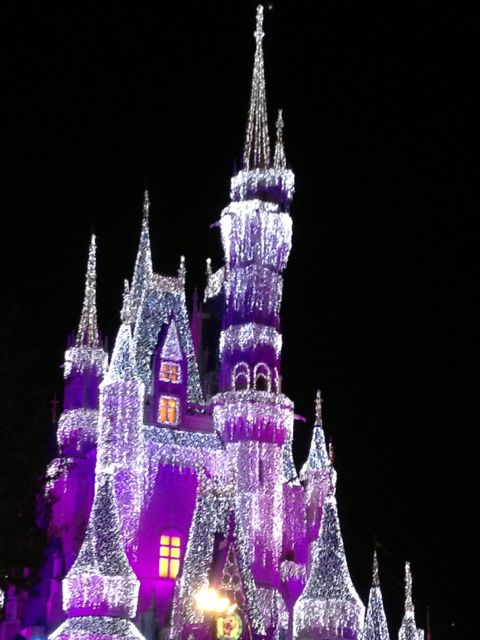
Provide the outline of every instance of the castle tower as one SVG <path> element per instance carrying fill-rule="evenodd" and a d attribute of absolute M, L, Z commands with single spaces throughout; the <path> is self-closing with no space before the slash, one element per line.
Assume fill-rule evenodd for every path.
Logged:
<path fill-rule="evenodd" d="M 96 240 L 94 234 L 91 239 L 88 257 L 84 299 L 78 331 L 74 343 L 65 352 L 64 376 L 65 380 L 64 409 L 58 422 L 57 437 L 59 456 L 52 461 L 48 467 L 46 492 L 51 501 L 50 532 L 52 539 L 52 552 L 56 548 L 63 558 L 63 564 L 68 572 L 80 548 L 92 503 L 94 490 L 95 449 L 97 444 L 99 387 L 107 368 L 108 356 L 101 346 L 97 322 L 96 293 Z M 50 602 L 47 617 L 50 625 L 63 619 L 62 612 Z"/>
<path fill-rule="evenodd" d="M 242 169 L 231 181 L 231 203 L 221 212 L 220 227 L 225 259 L 224 275 L 225 309 L 220 340 L 220 393 L 212 398 L 214 424 L 227 447 L 233 469 L 237 469 L 238 512 L 248 533 L 253 575 L 258 584 L 268 588 L 278 585 L 282 543 L 282 518 L 283 446 L 293 430 L 293 403 L 281 393 L 280 357 L 281 353 L 280 312 L 283 284 L 282 273 L 286 266 L 291 246 L 292 222 L 288 212 L 294 189 L 294 174 L 283 166 L 271 167 L 262 43 L 263 35 L 263 8 L 260 4 L 257 8 L 255 36 L 256 45 L 252 85 Z"/>

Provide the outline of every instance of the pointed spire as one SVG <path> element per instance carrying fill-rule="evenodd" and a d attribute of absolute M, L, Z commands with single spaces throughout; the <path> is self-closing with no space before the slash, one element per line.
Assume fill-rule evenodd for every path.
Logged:
<path fill-rule="evenodd" d="M 374 554 L 373 567 L 373 575 L 372 586 L 369 595 L 365 623 L 364 640 L 389 640 L 389 634 L 382 596 L 380 588 L 377 553 L 375 548 Z"/>
<path fill-rule="evenodd" d="M 256 44 L 249 113 L 248 119 L 243 161 L 244 169 L 268 168 L 270 164 L 270 153 L 267 110 L 265 86 L 264 67 L 262 40 L 264 36 L 263 25 L 263 6 L 258 4 L 256 14 L 256 29 L 254 33 Z"/>
<path fill-rule="evenodd" d="M 294 622 L 295 638 L 303 632 L 310 633 L 315 629 L 330 629 L 347 628 L 358 634 L 362 627 L 364 612 L 364 607 L 354 587 L 349 572 L 340 527 L 335 496 L 331 494 L 325 502 L 319 537 L 314 549 L 311 572 L 304 590 L 295 607 Z"/>
<path fill-rule="evenodd" d="M 376 547 L 374 551 L 373 568 L 373 573 L 372 584 L 375 588 L 380 586 L 379 579 L 379 575 L 378 560 Z"/>
<path fill-rule="evenodd" d="M 412 594 L 412 577 L 410 563 L 406 561 L 405 572 L 405 611 L 399 632 L 399 640 L 421 640 L 423 637 L 423 630 L 416 627 L 415 616 Z"/>
<path fill-rule="evenodd" d="M 412 577 L 410 565 L 410 562 L 406 562 L 405 571 L 405 611 L 414 611 L 413 601 L 412 594 Z"/>
<path fill-rule="evenodd" d="M 92 233 L 89 251 L 85 287 L 85 292 L 82 312 L 76 339 L 75 347 L 89 347 L 96 350 L 99 346 L 99 336 L 97 322 L 96 295 L 96 237 Z"/>
<path fill-rule="evenodd" d="M 317 425 L 321 426 L 322 424 L 322 408 L 323 402 L 321 392 L 320 390 L 317 390 L 316 394 L 315 409 L 315 425 Z"/>
<path fill-rule="evenodd" d="M 274 169 L 286 169 L 286 158 L 283 137 L 283 132 L 284 124 L 282 114 L 282 109 L 278 109 L 278 115 L 276 125 L 276 141 L 274 155 Z"/>
<path fill-rule="evenodd" d="M 149 210 L 150 204 L 148 192 L 146 189 L 144 195 L 143 211 L 142 226 L 138 251 L 132 280 L 130 296 L 130 308 L 134 318 L 140 305 L 143 293 L 153 282 L 153 274 L 149 230 Z"/>
<path fill-rule="evenodd" d="M 324 433 L 322 425 L 322 401 L 320 389 L 318 390 L 316 395 L 315 408 L 315 426 L 313 430 L 309 454 L 307 460 L 301 470 L 300 476 L 303 481 L 309 471 L 315 471 L 326 470 L 331 466 L 329 456 L 327 450 Z"/>

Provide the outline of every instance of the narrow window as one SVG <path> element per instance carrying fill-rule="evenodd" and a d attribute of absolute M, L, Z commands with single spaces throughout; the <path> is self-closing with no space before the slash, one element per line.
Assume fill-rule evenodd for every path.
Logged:
<path fill-rule="evenodd" d="M 171 362 L 166 361 L 162 361 L 160 368 L 159 378 L 161 382 L 166 382 L 173 383 L 177 384 L 181 382 L 181 369 L 179 364 Z"/>
<path fill-rule="evenodd" d="M 170 424 L 175 425 L 178 423 L 179 412 L 178 410 L 179 402 L 178 398 L 173 397 L 169 396 L 161 396 L 159 402 L 159 406 L 158 421 L 162 423 Z"/>
<path fill-rule="evenodd" d="M 160 538 L 159 569 L 159 576 L 163 578 L 176 578 L 178 574 L 180 566 L 181 548 L 181 538 L 177 535 L 162 534 Z"/>

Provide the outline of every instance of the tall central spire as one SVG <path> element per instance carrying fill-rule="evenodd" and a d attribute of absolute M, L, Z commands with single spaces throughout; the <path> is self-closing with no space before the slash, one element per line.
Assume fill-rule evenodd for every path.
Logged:
<path fill-rule="evenodd" d="M 262 42 L 264 36 L 263 25 L 263 6 L 258 4 L 256 16 L 256 29 L 254 33 L 256 45 L 249 112 L 243 159 L 244 169 L 268 168 L 270 164 L 270 150 L 268 128 L 268 121 L 265 86 L 264 65 Z"/>

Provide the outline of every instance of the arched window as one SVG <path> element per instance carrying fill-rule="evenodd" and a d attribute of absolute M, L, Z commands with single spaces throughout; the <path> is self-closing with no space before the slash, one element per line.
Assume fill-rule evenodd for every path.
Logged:
<path fill-rule="evenodd" d="M 257 363 L 254 368 L 253 376 L 254 380 L 254 388 L 258 390 L 269 391 L 271 390 L 271 374 L 270 369 L 267 364 L 263 363 Z"/>
<path fill-rule="evenodd" d="M 250 388 L 250 372 L 248 364 L 245 362 L 238 362 L 234 367 L 232 373 L 232 388 L 236 390 L 246 390 Z"/>
<path fill-rule="evenodd" d="M 175 579 L 179 573 L 182 547 L 181 544 L 181 536 L 176 532 L 168 531 L 161 534 L 160 538 L 159 561 L 159 577 Z"/>

